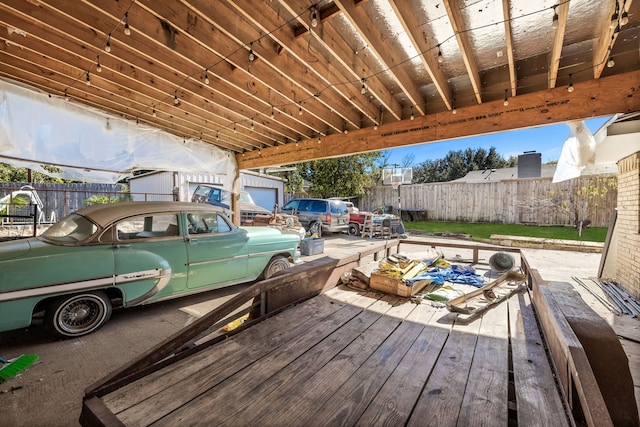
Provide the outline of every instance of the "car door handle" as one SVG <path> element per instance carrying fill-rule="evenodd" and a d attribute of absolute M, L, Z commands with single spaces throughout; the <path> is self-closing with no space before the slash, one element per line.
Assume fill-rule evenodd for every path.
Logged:
<path fill-rule="evenodd" d="M 114 246 L 117 249 L 123 248 L 127 248 L 131 247 L 131 244 L 118 244 Z"/>
<path fill-rule="evenodd" d="M 198 239 L 196 238 L 188 238 L 185 240 L 189 243 L 193 243 L 198 242 Z"/>

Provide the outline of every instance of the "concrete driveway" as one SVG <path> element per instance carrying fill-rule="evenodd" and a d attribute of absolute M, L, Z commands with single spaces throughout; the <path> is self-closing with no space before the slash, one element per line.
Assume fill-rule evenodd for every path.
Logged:
<path fill-rule="evenodd" d="M 241 285 L 161 303 L 114 312 L 111 320 L 100 331 L 81 338 L 59 341 L 48 336 L 42 328 L 35 326 L 22 330 L 0 333 L 0 356 L 10 358 L 27 353 L 40 355 L 39 361 L 19 376 L 0 385 L 0 426 L 68 426 L 77 425 L 84 391 L 86 387 L 193 321 L 198 316 L 216 307 L 249 285 Z M 534 268 L 539 268 L 544 279 L 570 281 L 572 276 L 587 277 L 597 274 L 600 254 L 526 249 L 525 253 Z M 330 235 L 325 238 L 324 254 L 302 258 L 308 260 L 324 256 L 340 257 L 380 245 L 384 241 L 364 239 L 343 235 Z M 454 250 L 445 250 L 445 257 L 463 259 L 468 255 Z"/>

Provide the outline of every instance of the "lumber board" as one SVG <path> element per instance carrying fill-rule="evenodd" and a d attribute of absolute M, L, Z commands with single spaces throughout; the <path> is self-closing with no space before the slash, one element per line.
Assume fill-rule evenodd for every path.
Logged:
<path fill-rule="evenodd" d="M 261 416 L 266 408 L 270 411 L 285 411 L 291 399 L 290 392 L 292 384 L 305 382 L 334 358 L 341 351 L 350 344 L 354 337 L 362 333 L 383 315 L 374 311 L 364 310 L 325 340 L 256 387 L 251 393 L 251 398 L 236 403 L 233 409 L 224 414 L 220 414 L 220 418 L 215 421 L 221 424 L 256 425 L 261 423 Z"/>
<path fill-rule="evenodd" d="M 487 309 L 479 320 L 480 328 L 469 376 L 458 419 L 459 425 L 508 425 L 508 419 L 509 348 L 508 311 L 506 301 Z"/>
<path fill-rule="evenodd" d="M 437 310 L 426 304 L 421 304 L 416 308 L 416 312 L 423 312 L 426 316 L 430 312 L 431 316 L 426 325 L 407 353 L 367 408 L 358 421 L 358 425 L 404 425 L 408 419 L 415 404 L 436 362 L 441 350 L 449 335 L 450 325 L 441 325 L 437 322 L 443 310 Z"/>
<path fill-rule="evenodd" d="M 513 367 L 515 395 L 517 406 L 517 418 L 518 426 L 543 426 L 556 427 L 570 424 L 561 397 L 558 392 L 556 383 L 536 320 L 529 293 L 525 292 L 514 296 L 508 301 L 509 319 L 511 334 L 512 363 Z"/>
<path fill-rule="evenodd" d="M 594 375 L 600 392 L 601 392 L 611 419 L 615 425 L 640 425 L 634 393 L 633 381 L 629 367 L 629 361 L 613 328 L 587 305 L 570 283 L 554 282 L 548 287 L 581 344 Z"/>
<path fill-rule="evenodd" d="M 336 312 L 346 309 L 345 316 L 358 311 L 345 303 L 338 303 L 323 296 L 319 296 L 298 306 L 297 312 L 305 318 L 307 322 L 301 322 L 294 312 L 284 311 L 281 315 L 270 318 L 249 328 L 249 333 L 236 335 L 219 344 L 178 362 L 160 371 L 154 373 L 111 394 L 104 397 L 105 403 L 122 418 L 132 422 L 136 418 L 147 421 L 160 416 L 188 400 L 198 389 L 198 384 L 202 387 L 211 386 L 216 380 L 230 375 L 276 348 L 284 340 L 304 333 L 316 324 L 331 319 Z M 374 298 L 369 297 L 369 303 L 375 302 Z M 169 402 L 163 403 L 166 398 Z"/>
<path fill-rule="evenodd" d="M 414 309 L 407 317 L 360 367 L 334 394 L 331 399 L 317 409 L 304 423 L 310 423 L 315 420 L 322 420 L 322 424 L 330 426 L 339 424 L 346 425 L 352 425 L 356 423 L 371 401 L 377 395 L 384 384 L 400 363 L 424 328 L 426 322 L 433 315 L 422 310 Z"/>
<path fill-rule="evenodd" d="M 216 425 L 219 416 L 232 409 L 235 403 L 246 397 L 250 399 L 249 393 L 256 387 L 276 372 L 282 369 L 313 346 L 317 342 L 321 341 L 355 315 L 338 319 L 335 313 L 330 325 L 317 325 L 310 331 L 314 333 L 306 333 L 302 336 L 285 343 L 276 351 L 267 355 L 252 364 L 251 368 L 243 371 L 226 379 L 219 387 L 211 388 L 190 402 L 162 418 L 161 424 L 174 425 L 182 423 L 186 419 L 195 420 L 199 423 L 211 425 Z M 403 306 L 394 306 L 398 299 L 394 298 L 388 301 L 384 299 L 377 301 L 368 308 L 372 311 L 383 314 Z M 374 325 L 381 323 L 399 323 L 401 319 L 392 319 L 386 316 L 382 316 Z M 264 416 L 272 415 L 274 411 L 270 410 L 268 414 L 261 410 L 260 423 L 264 425 L 269 423 L 264 420 Z M 290 415 L 291 409 L 287 411 L 289 420 L 294 419 L 298 420 L 300 416 Z M 292 389 L 289 396 L 300 396 L 299 391 Z M 361 312 L 359 308 L 349 305 L 350 311 Z M 378 335 L 382 341 L 391 331 Z M 369 328 L 359 336 L 366 336 L 373 328 Z M 373 345 L 377 343 L 377 339 L 373 339 L 365 345 Z M 314 398 L 313 405 L 319 404 Z M 331 379 L 335 383 L 335 374 Z M 222 406 L 226 410 L 218 410 Z M 300 408 L 297 403 L 294 408 Z M 218 408 L 212 412 L 212 407 Z M 298 320 L 304 318 L 297 316 Z M 353 339 L 359 338 L 355 335 Z"/>
<path fill-rule="evenodd" d="M 456 425 L 473 358 L 480 322 L 476 321 L 466 325 L 454 324 L 442 351 L 407 424 L 409 426 L 423 426 L 427 425 L 442 426 L 451 426 Z"/>
<path fill-rule="evenodd" d="M 304 425 L 303 420 L 307 420 L 317 409 L 331 399 L 335 393 L 342 385 L 376 350 L 399 325 L 415 306 L 411 304 L 399 304 L 399 297 L 393 305 L 385 311 L 386 315 L 381 317 L 363 332 L 356 336 L 352 336 L 352 341 L 332 358 L 329 362 L 315 372 L 306 381 L 292 384 L 287 395 L 288 399 L 282 401 L 272 402 L 276 405 L 275 410 L 271 409 L 267 412 L 253 414 L 255 418 L 253 424 L 278 426 L 291 424 L 294 419 L 296 424 Z M 317 424 L 322 420 L 313 420 L 310 424 Z"/>
<path fill-rule="evenodd" d="M 550 350 L 556 371 L 561 382 L 565 400 L 568 402 L 574 416 L 584 416 L 584 422 L 591 426 L 602 426 L 613 425 L 603 398 L 585 352 L 581 344 L 554 298 L 549 288 L 550 285 L 541 285 L 534 288 L 534 302 L 543 330 L 545 338 Z M 578 399 L 574 400 L 574 392 Z"/>

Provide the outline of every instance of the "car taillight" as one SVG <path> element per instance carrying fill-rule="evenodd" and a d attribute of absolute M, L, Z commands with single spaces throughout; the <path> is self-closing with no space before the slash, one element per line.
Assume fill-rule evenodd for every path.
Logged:
<path fill-rule="evenodd" d="M 331 213 L 326 213 L 326 215 L 325 222 L 330 223 L 331 221 Z"/>

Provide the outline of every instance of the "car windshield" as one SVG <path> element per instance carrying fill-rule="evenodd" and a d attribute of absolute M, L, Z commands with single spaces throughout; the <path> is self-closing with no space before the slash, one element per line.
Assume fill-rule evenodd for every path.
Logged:
<path fill-rule="evenodd" d="M 84 241 L 93 235 L 99 228 L 92 222 L 83 216 L 76 214 L 70 214 L 48 228 L 41 236 L 48 241 L 64 243 Z"/>

